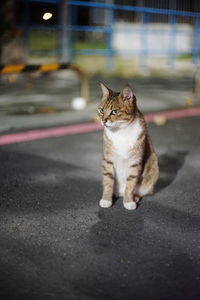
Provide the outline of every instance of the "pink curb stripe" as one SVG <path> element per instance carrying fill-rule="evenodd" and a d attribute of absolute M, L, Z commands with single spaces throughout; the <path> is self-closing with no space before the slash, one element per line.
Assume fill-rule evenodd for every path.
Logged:
<path fill-rule="evenodd" d="M 34 130 L 24 132 L 20 133 L 10 134 L 0 136 L 0 145 L 12 144 L 13 143 L 22 142 L 41 139 L 70 135 L 94 131 L 102 128 L 99 124 L 93 123 L 83 123 L 85 124 L 72 125 L 53 128 L 48 129 Z"/>
<path fill-rule="evenodd" d="M 0 136 L 0 145 L 12 144 L 15 143 L 29 141 L 42 139 L 62 136 L 73 135 L 83 133 L 91 132 L 99 130 L 102 130 L 102 125 L 95 123 L 82 123 L 84 124 L 70 125 L 64 126 L 46 129 L 33 130 L 19 133 L 11 134 L 4 135 Z M 167 120 L 172 119 L 176 119 L 189 117 L 196 116 L 200 116 L 200 107 L 195 107 L 191 108 L 185 109 L 180 109 L 171 111 L 159 112 L 145 115 L 145 119 L 148 124 L 154 121 L 155 117 L 162 116 L 166 118 Z"/>
<path fill-rule="evenodd" d="M 154 121 L 155 117 L 159 116 L 163 116 L 164 117 L 168 120 L 172 119 L 176 119 L 189 117 L 196 116 L 200 116 L 200 107 L 191 107 L 193 108 L 181 109 L 173 110 L 169 111 L 159 112 L 145 115 L 145 119 L 147 123 L 150 123 Z"/>

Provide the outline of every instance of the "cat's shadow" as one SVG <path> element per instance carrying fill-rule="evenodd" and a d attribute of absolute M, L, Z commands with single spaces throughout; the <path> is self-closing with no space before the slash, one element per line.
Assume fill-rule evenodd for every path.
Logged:
<path fill-rule="evenodd" d="M 156 193 L 160 191 L 172 183 L 176 177 L 178 172 L 182 167 L 184 163 L 185 159 L 186 156 L 188 152 L 184 151 L 175 151 L 168 154 L 159 155 L 158 159 L 159 167 L 160 174 L 158 182 L 156 184 L 154 191 Z M 117 202 L 119 198 L 114 196 L 113 197 L 113 205 Z"/>
<path fill-rule="evenodd" d="M 172 183 L 175 179 L 179 170 L 181 169 L 184 163 L 185 159 L 186 156 L 188 152 L 184 151 L 173 151 L 175 152 L 171 152 L 168 154 L 164 154 L 159 156 L 158 159 L 160 174 L 159 180 L 158 181 L 155 187 L 155 192 L 159 192 L 160 191 Z"/>

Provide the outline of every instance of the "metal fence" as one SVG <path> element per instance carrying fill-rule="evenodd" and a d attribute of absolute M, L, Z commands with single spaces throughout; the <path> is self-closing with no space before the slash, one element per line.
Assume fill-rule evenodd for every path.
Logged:
<path fill-rule="evenodd" d="M 113 65 L 113 60 L 116 55 L 120 55 L 137 56 L 140 61 L 140 67 L 145 69 L 147 58 L 151 56 L 155 56 L 164 55 L 168 62 L 169 67 L 173 68 L 177 55 L 182 55 L 186 54 L 192 59 L 192 63 L 197 67 L 199 62 L 200 42 L 200 12 L 185 11 L 181 10 L 149 7 L 114 4 L 114 1 L 106 1 L 110 3 L 82 1 L 68 1 L 69 13 L 69 18 L 64 30 L 62 24 L 46 25 L 42 26 L 37 24 L 28 24 L 28 16 L 30 13 L 28 6 L 30 2 L 40 2 L 59 4 L 60 0 L 26 0 L 24 25 L 26 39 L 28 42 L 28 34 L 30 29 L 54 30 L 62 33 L 63 39 L 65 36 L 65 41 L 66 45 L 58 44 L 58 49 L 60 52 L 67 51 L 70 58 L 80 55 L 102 55 L 106 56 L 108 69 L 111 69 Z M 77 41 L 84 36 L 86 41 L 88 36 L 96 36 L 100 34 L 100 40 L 104 40 L 103 47 L 91 47 L 77 48 Z M 119 51 L 116 39 L 117 34 L 122 36 L 129 40 L 131 36 L 137 40 L 138 47 L 134 49 L 124 47 Z M 96 16 L 102 16 L 101 20 L 101 24 L 90 20 L 87 24 L 80 24 L 79 16 L 81 12 L 87 12 L 93 15 L 95 10 Z M 159 35 L 161 38 L 166 37 L 163 47 L 153 47 L 148 45 L 148 40 L 156 41 L 155 44 L 159 41 Z M 118 26 L 120 15 L 125 17 L 129 15 L 127 23 L 131 26 Z M 181 49 L 179 44 L 184 42 L 184 38 L 187 34 L 187 42 L 190 43 L 190 49 L 185 48 Z M 160 28 L 154 24 L 166 23 L 166 26 Z M 180 24 L 187 24 L 188 27 L 180 26 Z"/>

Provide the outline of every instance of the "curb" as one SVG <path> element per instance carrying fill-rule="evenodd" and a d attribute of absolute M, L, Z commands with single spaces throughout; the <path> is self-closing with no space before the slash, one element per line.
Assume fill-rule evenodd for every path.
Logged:
<path fill-rule="evenodd" d="M 62 136 L 72 135 L 91 132 L 92 132 L 104 129 L 100 124 L 92 122 L 94 123 L 87 123 L 57 127 L 45 129 L 35 130 L 31 130 L 24 132 L 4 135 L 0 136 L 0 146 L 10 144 L 28 141 L 57 137 Z M 161 112 L 144 115 L 146 123 L 151 123 L 155 121 L 159 117 L 164 118 L 167 120 L 184 118 L 196 116 L 200 116 L 200 107 L 193 108 L 183 109 Z"/>

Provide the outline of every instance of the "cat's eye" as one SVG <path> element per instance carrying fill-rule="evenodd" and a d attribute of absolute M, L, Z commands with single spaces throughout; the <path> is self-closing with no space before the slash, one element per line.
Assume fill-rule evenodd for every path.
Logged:
<path fill-rule="evenodd" d="M 99 112 L 102 113 L 104 113 L 104 109 L 103 108 L 99 108 Z"/>
<path fill-rule="evenodd" d="M 114 110 L 112 110 L 111 114 L 114 115 L 118 114 L 118 110 L 116 109 Z"/>

